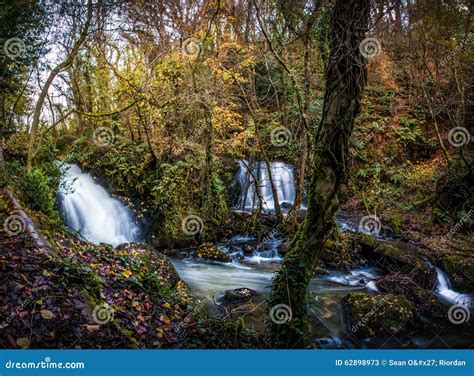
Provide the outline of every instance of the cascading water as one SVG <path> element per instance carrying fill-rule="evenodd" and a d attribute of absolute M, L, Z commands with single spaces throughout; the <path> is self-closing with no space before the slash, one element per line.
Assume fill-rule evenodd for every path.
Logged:
<path fill-rule="evenodd" d="M 457 292 L 453 290 L 449 279 L 445 272 L 439 268 L 436 267 L 437 278 L 436 295 L 438 295 L 440 299 L 445 301 L 450 304 L 459 304 L 467 306 L 471 306 L 472 302 L 472 296 L 468 294 L 464 294 Z"/>
<path fill-rule="evenodd" d="M 257 209 L 260 200 L 256 190 L 255 180 L 257 180 L 258 188 L 263 200 L 261 209 L 265 212 L 272 212 L 276 209 L 269 176 L 269 172 L 265 162 L 257 162 L 251 163 L 245 160 L 239 160 L 239 169 L 234 178 L 234 187 L 240 191 L 239 196 L 234 208 L 241 211 L 252 212 Z M 295 197 L 294 166 L 283 162 L 270 162 L 270 168 L 274 184 L 277 191 L 278 200 L 282 209 L 289 209 L 293 204 Z"/>
<path fill-rule="evenodd" d="M 139 241 L 140 233 L 139 227 L 134 221 L 131 211 L 118 200 L 110 196 L 106 190 L 95 182 L 90 174 L 82 172 L 80 168 L 76 165 L 64 164 L 65 171 L 62 177 L 60 188 L 58 192 L 58 199 L 65 222 L 68 226 L 82 235 L 85 239 L 96 244 L 107 243 L 114 246 L 124 243 Z"/>

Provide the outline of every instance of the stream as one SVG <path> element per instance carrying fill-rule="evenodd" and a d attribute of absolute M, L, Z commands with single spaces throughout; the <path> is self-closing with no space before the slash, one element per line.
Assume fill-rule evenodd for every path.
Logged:
<path fill-rule="evenodd" d="M 232 258 L 232 262 L 226 263 L 199 261 L 191 257 L 183 259 L 172 258 L 172 262 L 180 276 L 189 286 L 195 298 L 202 301 L 210 314 L 225 311 L 235 317 L 243 317 L 247 324 L 257 329 L 263 329 L 265 314 L 265 300 L 269 293 L 274 272 L 278 270 L 282 260 L 278 250 L 284 239 L 278 238 L 278 234 L 259 245 L 252 236 L 245 234 L 236 234 L 231 240 L 218 246 Z M 77 165 L 67 165 L 67 170 L 63 176 L 61 187 L 58 193 L 58 200 L 65 223 L 89 241 L 96 244 L 103 242 L 116 246 L 122 243 L 140 241 L 140 228 L 134 221 L 131 211 L 118 200 L 110 196 L 106 190 L 94 181 L 90 174 L 82 172 Z M 339 348 L 377 347 L 400 348 L 400 343 L 393 339 L 382 344 L 376 341 L 356 342 L 350 338 L 345 328 L 340 301 L 348 292 L 359 291 L 374 294 L 378 292 L 376 281 L 380 274 L 375 268 L 367 267 L 344 272 L 332 270 L 327 274 L 312 278 L 309 289 L 311 314 L 315 331 L 318 335 L 313 341 L 323 348 Z M 254 290 L 260 293 L 245 307 L 235 307 L 231 309 L 216 304 L 216 299 L 223 291 L 244 287 Z M 236 205 L 235 210 L 251 211 L 255 205 L 256 195 L 250 178 L 245 173 L 241 162 L 240 169 L 236 175 L 235 182 L 242 190 Z M 294 195 L 293 170 L 278 161 L 273 171 L 283 201 L 291 205 Z M 472 296 L 460 294 L 452 289 L 448 277 L 441 269 L 437 268 L 438 282 L 434 295 L 447 304 L 472 301 Z M 265 206 L 270 212 L 273 207 L 273 197 L 268 191 L 267 176 L 263 167 L 259 166 L 256 170 L 261 178 L 260 186 L 264 193 Z M 440 341 L 428 341 L 428 335 L 422 333 L 412 338 L 412 343 L 417 347 L 444 347 Z M 449 346 L 465 345 L 465 339 L 448 336 L 442 339 L 450 342 Z M 348 231 L 354 227 L 339 219 L 340 229 Z"/>

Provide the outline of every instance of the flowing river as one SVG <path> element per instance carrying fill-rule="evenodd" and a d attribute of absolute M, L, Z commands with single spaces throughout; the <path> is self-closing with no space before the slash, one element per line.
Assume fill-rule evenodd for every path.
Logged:
<path fill-rule="evenodd" d="M 222 263 L 199 261 L 192 258 L 171 260 L 181 277 L 190 287 L 196 299 L 204 301 L 210 314 L 227 309 L 215 303 L 216 299 L 223 291 L 244 287 L 254 290 L 259 293 L 243 311 L 233 310 L 226 312 L 244 318 L 248 324 L 258 329 L 263 328 L 265 315 L 265 300 L 268 295 L 274 272 L 278 270 L 282 259 L 278 251 L 279 247 L 283 240 L 276 235 L 259 245 L 251 235 L 237 234 L 225 244 L 217 245 L 232 258 L 232 263 Z M 122 243 L 140 241 L 140 227 L 134 220 L 131 211 L 121 202 L 114 198 L 87 173 L 82 172 L 77 165 L 65 165 L 66 169 L 58 195 L 58 200 L 65 223 L 89 241 L 97 244 L 103 242 L 116 246 Z M 318 336 L 313 339 L 321 347 L 378 347 L 383 344 L 375 342 L 355 343 L 345 328 L 340 301 L 349 292 L 357 290 L 377 294 L 376 280 L 380 272 L 373 268 L 360 268 L 346 273 L 334 270 L 312 279 L 309 290 L 313 325 Z M 277 162 L 272 168 L 282 201 L 290 206 L 294 200 L 293 171 L 291 166 Z M 241 192 L 236 209 L 251 211 L 254 207 L 256 196 L 251 180 L 244 168 L 244 162 L 241 162 L 240 169 L 236 176 Z M 438 283 L 435 293 L 440 299 L 450 304 L 459 303 L 460 298 L 465 303 L 473 298 L 468 295 L 460 294 L 453 290 L 445 273 L 437 267 Z M 255 171 L 260 177 L 260 188 L 265 201 L 265 205 L 270 212 L 273 207 L 273 197 L 268 190 L 268 176 L 263 165 L 255 166 Z M 411 341 L 419 347 L 431 346 L 438 347 L 443 345 L 435 341 L 428 342 L 421 333 Z M 394 340 L 384 343 L 385 347 L 400 347 Z M 340 221 L 341 229 L 349 230 L 353 227 Z M 452 344 L 456 345 L 461 341 L 457 338 L 452 338 Z"/>

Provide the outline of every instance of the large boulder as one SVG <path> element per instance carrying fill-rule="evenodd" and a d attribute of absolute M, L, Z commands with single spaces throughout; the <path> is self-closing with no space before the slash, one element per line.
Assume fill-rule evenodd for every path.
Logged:
<path fill-rule="evenodd" d="M 343 300 L 343 305 L 349 332 L 353 335 L 359 338 L 386 338 L 396 334 L 401 335 L 408 333 L 413 328 L 414 310 L 414 306 L 412 302 L 403 296 L 389 294 L 385 295 L 370 295 L 358 292 L 354 292 L 347 295 Z"/>
<path fill-rule="evenodd" d="M 217 303 L 222 304 L 233 304 L 242 303 L 247 301 L 251 299 L 259 293 L 254 290 L 247 288 L 237 288 L 239 289 L 227 290 L 223 291 L 216 299 Z"/>
<path fill-rule="evenodd" d="M 213 261 L 224 262 L 230 262 L 231 258 L 227 254 L 214 244 L 210 243 L 205 243 L 200 245 L 196 251 L 195 256 L 199 258 Z"/>

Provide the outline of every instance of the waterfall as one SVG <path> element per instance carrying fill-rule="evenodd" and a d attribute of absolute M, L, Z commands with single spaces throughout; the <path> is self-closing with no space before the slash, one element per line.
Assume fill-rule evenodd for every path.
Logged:
<path fill-rule="evenodd" d="M 436 266 L 437 279 L 436 294 L 443 300 L 450 304 L 459 304 L 467 306 L 471 306 L 470 305 L 472 301 L 472 296 L 468 294 L 464 294 L 457 292 L 453 290 L 449 279 L 445 272 Z"/>
<path fill-rule="evenodd" d="M 260 194 L 263 200 L 262 205 L 262 211 L 269 213 L 274 212 L 275 205 L 267 167 L 265 162 L 258 162 L 250 163 L 249 161 L 239 160 L 239 168 L 234 178 L 233 186 L 240 191 L 234 210 L 253 212 L 258 207 L 259 199 L 256 189 L 255 180 L 257 180 Z M 295 198 L 295 192 L 294 169 L 292 165 L 282 162 L 270 162 L 270 168 L 274 184 L 277 191 L 278 200 L 283 211 L 288 210 L 293 205 Z M 252 173 L 248 172 L 250 168 Z"/>
<path fill-rule="evenodd" d="M 65 168 L 58 193 L 58 200 L 65 223 L 89 241 L 96 244 L 103 242 L 114 246 L 124 243 L 139 241 L 140 229 L 134 221 L 131 211 L 118 200 L 110 196 L 106 190 L 95 182 L 90 174 L 82 172 L 80 168 L 76 165 L 64 164 Z"/>

